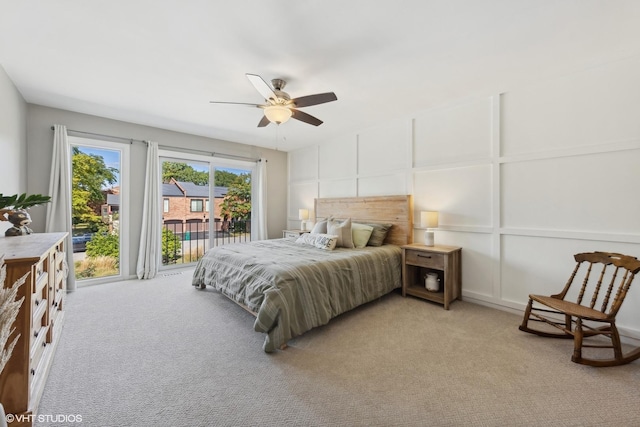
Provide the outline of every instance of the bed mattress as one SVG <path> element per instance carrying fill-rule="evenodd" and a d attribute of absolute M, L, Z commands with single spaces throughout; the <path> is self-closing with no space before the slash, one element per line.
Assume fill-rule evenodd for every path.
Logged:
<path fill-rule="evenodd" d="M 394 245 L 356 249 L 339 248 L 329 251 L 297 243 L 292 239 L 274 239 L 222 246 L 210 249 L 197 264 L 192 281 L 193 286 L 210 286 L 248 309 L 256 315 L 254 330 L 267 334 L 262 348 L 267 352 L 276 350 L 293 338 L 315 327 L 326 324 L 333 318 L 345 312 L 382 296 L 401 286 L 401 248 Z"/>

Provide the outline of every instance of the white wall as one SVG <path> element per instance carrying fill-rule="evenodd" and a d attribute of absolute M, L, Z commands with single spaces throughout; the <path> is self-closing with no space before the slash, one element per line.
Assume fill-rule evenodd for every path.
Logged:
<path fill-rule="evenodd" d="M 26 160 L 26 138 L 27 104 L 10 79 L 1 65 L 0 67 L 0 154 L 0 169 L 2 173 L 2 179 L 0 183 L 0 193 L 6 195 L 20 194 L 26 192 L 27 183 Z M 5 221 L 0 221 L 0 237 L 12 225 Z"/>
<path fill-rule="evenodd" d="M 51 126 L 55 124 L 67 125 L 67 129 L 142 140 L 152 140 L 163 146 L 173 146 L 190 149 L 244 156 L 254 158 L 263 157 L 267 159 L 267 192 L 268 196 L 267 211 L 268 234 L 270 238 L 282 237 L 282 230 L 286 224 L 286 209 L 287 157 L 285 153 L 274 150 L 212 139 L 93 116 L 62 110 L 29 104 L 27 127 L 28 155 L 27 170 L 28 174 L 26 192 L 48 194 L 48 185 L 50 170 L 53 136 Z M 146 145 L 134 142 L 131 146 L 130 157 L 130 175 L 131 179 L 130 200 L 131 207 L 130 218 L 130 270 L 129 274 L 134 277 L 139 245 L 139 231 L 142 225 L 142 201 L 144 190 L 144 177 L 146 165 Z M 34 220 L 32 228 L 38 232 L 44 231 L 44 220 L 37 220 L 45 217 L 45 207 L 36 207 L 31 209 Z"/>
<path fill-rule="evenodd" d="M 289 227 L 298 227 L 297 208 L 313 206 L 314 197 L 414 194 L 415 219 L 421 210 L 440 211 L 440 229 L 436 234 L 437 243 L 463 246 L 463 299 L 511 310 L 523 310 L 529 293 L 549 293 L 561 290 L 574 265 L 572 257 L 576 252 L 600 250 L 620 252 L 640 257 L 640 202 L 637 196 L 640 185 L 640 74 L 640 57 L 595 67 L 484 98 L 478 98 L 417 113 L 411 117 L 289 153 Z M 618 317 L 619 327 L 628 336 L 640 339 L 640 283 L 635 283 Z M 414 241 L 421 241 L 422 234 L 417 223 Z"/>

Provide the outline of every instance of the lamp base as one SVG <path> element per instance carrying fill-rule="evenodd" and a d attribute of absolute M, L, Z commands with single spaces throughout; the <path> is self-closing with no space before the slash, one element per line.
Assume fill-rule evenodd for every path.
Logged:
<path fill-rule="evenodd" d="M 435 244 L 435 234 L 433 230 L 429 229 L 428 228 L 425 232 L 424 237 L 424 244 L 427 246 L 434 246 Z"/>

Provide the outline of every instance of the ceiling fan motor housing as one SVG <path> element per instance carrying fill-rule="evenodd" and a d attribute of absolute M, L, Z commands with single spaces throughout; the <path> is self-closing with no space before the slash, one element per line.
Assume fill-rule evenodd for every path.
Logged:
<path fill-rule="evenodd" d="M 282 79 L 274 78 L 276 79 L 272 79 L 271 81 L 273 88 L 277 91 L 281 91 L 286 85 L 286 81 Z"/>
<path fill-rule="evenodd" d="M 274 89 L 274 92 L 279 99 L 273 100 L 280 104 L 286 104 L 290 101 L 290 97 L 288 93 L 287 93 L 282 90 L 286 86 L 286 81 L 279 79 L 272 79 L 271 81 Z"/>

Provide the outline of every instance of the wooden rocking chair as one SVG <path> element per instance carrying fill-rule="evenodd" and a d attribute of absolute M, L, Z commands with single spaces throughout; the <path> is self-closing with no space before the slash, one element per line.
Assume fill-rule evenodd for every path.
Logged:
<path fill-rule="evenodd" d="M 629 363 L 640 358 L 640 347 L 623 355 L 619 334 L 615 324 L 615 319 L 635 276 L 640 270 L 640 262 L 637 258 L 616 253 L 595 252 L 575 254 L 574 258 L 577 264 L 562 292 L 551 296 L 529 295 L 529 299 L 520 330 L 546 337 L 573 338 L 574 342 L 573 362 L 593 366 L 615 366 Z M 613 350 L 613 359 L 585 358 L 582 353 L 583 347 L 602 348 L 609 348 Z M 543 322 L 562 331 L 554 333 L 552 328 L 548 328 L 551 332 L 530 328 L 529 321 Z M 605 342 L 585 344 L 583 339 L 600 335 L 608 337 L 612 343 Z M 579 283 L 576 277 L 583 264 L 587 265 L 582 283 L 572 287 L 573 282 Z M 575 302 L 564 299 L 573 294 Z M 590 279 L 592 270 L 596 270 L 594 277 Z M 603 286 L 603 281 L 609 283 Z"/>

